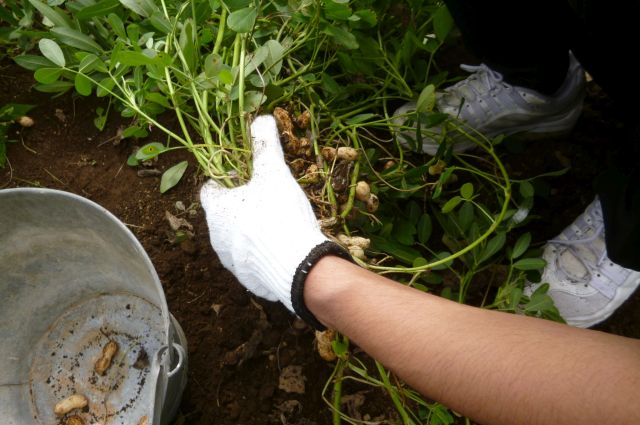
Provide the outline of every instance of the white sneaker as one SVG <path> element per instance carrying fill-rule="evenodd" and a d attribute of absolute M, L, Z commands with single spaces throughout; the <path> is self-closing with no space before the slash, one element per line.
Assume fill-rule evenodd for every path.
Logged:
<path fill-rule="evenodd" d="M 555 239 L 548 241 L 542 257 L 547 261 L 540 284 L 525 285 L 524 295 L 531 295 L 539 285 L 546 282 L 550 285 L 548 293 L 553 299 L 561 315 L 569 325 L 585 328 L 592 326 L 608 318 L 624 301 L 628 299 L 640 283 L 640 273 L 617 265 L 608 258 L 605 246 L 603 217 L 600 203 L 597 199 L 586 208 L 585 212 L 581 215 Z"/>
<path fill-rule="evenodd" d="M 461 121 L 460 130 L 468 133 L 475 129 L 490 139 L 501 134 L 506 136 L 521 132 L 532 133 L 559 133 L 571 130 L 581 113 L 584 96 L 584 70 L 570 52 L 570 65 L 565 80 L 554 96 L 548 96 L 527 88 L 510 85 L 503 81 L 503 76 L 484 64 L 478 66 L 460 65 L 463 70 L 473 73 L 469 77 L 436 94 L 436 105 L 438 110 Z M 406 146 L 411 146 L 410 140 L 416 140 L 416 131 L 409 121 L 416 107 L 415 101 L 402 106 L 395 112 L 393 121 L 399 141 Z M 429 128 L 421 126 L 423 152 L 434 156 L 442 139 L 443 128 L 439 125 Z M 458 152 L 473 148 L 475 144 L 452 126 L 447 135 L 452 138 L 454 151 Z"/>

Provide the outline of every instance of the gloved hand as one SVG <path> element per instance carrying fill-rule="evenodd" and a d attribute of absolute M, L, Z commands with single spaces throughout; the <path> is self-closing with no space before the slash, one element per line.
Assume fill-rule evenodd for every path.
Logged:
<path fill-rule="evenodd" d="M 325 255 L 336 255 L 351 261 L 351 257 L 339 246 L 322 234 L 310 204 L 304 193 L 291 174 L 285 162 L 274 117 L 261 116 L 256 118 L 251 126 L 253 153 L 253 176 L 248 184 L 228 190 L 211 179 L 202 187 L 200 195 L 202 205 L 205 211 L 212 245 L 224 266 L 251 292 L 270 301 L 279 301 L 311 325 L 320 329 L 324 328 L 306 308 L 303 301 L 304 282 L 307 274 L 316 262 Z"/>

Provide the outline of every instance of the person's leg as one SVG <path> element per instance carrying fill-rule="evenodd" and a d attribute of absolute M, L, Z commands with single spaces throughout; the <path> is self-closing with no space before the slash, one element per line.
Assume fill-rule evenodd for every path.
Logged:
<path fill-rule="evenodd" d="M 415 103 L 410 102 L 395 111 L 394 123 L 397 127 L 396 135 L 401 143 L 407 146 L 421 147 L 423 152 L 434 155 L 444 141 L 449 142 L 455 151 L 460 152 L 476 146 L 468 137 L 468 133 L 478 132 L 489 138 L 501 135 L 507 136 L 518 133 L 554 134 L 570 131 L 580 115 L 584 93 L 584 73 L 581 66 L 569 53 L 569 34 L 575 24 L 568 2 L 554 0 L 516 2 L 504 0 L 444 0 L 448 7 L 468 46 L 482 62 L 479 66 L 461 66 L 472 75 L 436 93 L 436 108 L 454 119 L 443 124 L 431 127 L 421 126 L 420 135 L 416 131 Z"/>
<path fill-rule="evenodd" d="M 535 2 L 445 0 L 463 36 L 467 45 L 488 67 L 477 70 L 474 75 L 445 91 L 438 104 L 441 110 L 454 115 L 488 135 L 511 134 L 523 128 L 530 132 L 546 131 L 559 123 L 570 129 L 580 111 L 582 84 L 582 69 L 571 65 L 567 73 L 567 53 L 570 49 L 596 80 L 614 100 L 629 133 L 623 141 L 611 140 L 613 165 L 607 168 L 603 158 L 603 173 L 595 182 L 599 198 L 555 239 L 547 244 L 544 255 L 547 262 L 542 281 L 550 284 L 550 293 L 564 317 L 572 325 L 587 327 L 604 320 L 631 295 L 640 283 L 640 253 L 640 169 L 636 164 L 640 150 L 638 109 L 635 105 L 640 98 L 639 87 L 633 80 L 633 19 L 638 16 L 637 6 L 631 2 L 578 1 L 546 0 Z M 513 112 L 507 120 L 491 120 L 495 113 L 485 114 L 497 96 L 501 110 Z M 501 89 L 502 77 L 505 82 L 519 87 Z M 530 285 L 525 289 L 529 295 L 538 285 Z M 514 121 L 513 117 L 526 117 L 526 121 Z"/>
<path fill-rule="evenodd" d="M 595 187 L 602 205 L 608 257 L 614 262 L 627 268 L 640 270 L 640 168 L 638 164 L 640 156 L 640 135 L 639 114 L 640 86 L 635 80 L 634 52 L 637 48 L 637 37 L 634 30 L 635 21 L 640 15 L 637 2 L 590 0 L 592 1 L 574 1 L 572 6 L 577 17 L 578 26 L 570 41 L 572 49 L 582 64 L 595 80 L 613 100 L 617 113 L 625 128 L 623 140 L 611 140 L 612 153 L 610 162 L 596 181 Z"/>
<path fill-rule="evenodd" d="M 603 171 L 594 182 L 598 198 L 569 226 L 555 239 L 548 242 L 543 255 L 547 263 L 542 281 L 550 284 L 549 292 L 563 316 L 569 324 L 584 327 L 591 326 L 608 318 L 640 285 L 640 172 L 638 161 L 640 153 L 640 134 L 637 102 L 640 95 L 639 87 L 634 80 L 633 52 L 634 48 L 633 19 L 639 16 L 635 2 L 607 2 L 599 1 L 573 1 L 571 5 L 577 23 L 570 35 L 570 47 L 580 62 L 612 99 L 625 130 L 621 139 L 617 131 L 607 143 L 610 148 L 610 158 L 603 158 L 601 167 Z M 525 293 L 530 294 L 538 285 L 525 287 Z"/>
<path fill-rule="evenodd" d="M 561 0 L 518 1 L 500 0 L 444 0 L 463 36 L 465 44 L 482 62 L 503 75 L 506 82 L 538 91 L 551 96 L 561 85 L 565 78 L 569 64 L 567 53 L 569 49 L 569 39 L 574 23 L 568 3 Z"/>

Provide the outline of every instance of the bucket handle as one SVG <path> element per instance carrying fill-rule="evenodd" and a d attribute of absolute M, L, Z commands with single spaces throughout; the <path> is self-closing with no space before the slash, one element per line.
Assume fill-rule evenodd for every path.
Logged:
<path fill-rule="evenodd" d="M 172 377 L 183 368 L 184 360 L 186 357 L 186 353 L 184 349 L 181 345 L 174 342 L 173 341 L 172 345 L 175 351 L 177 352 L 178 356 L 178 361 L 176 365 L 172 370 L 167 373 L 167 375 L 170 379 Z"/>
<path fill-rule="evenodd" d="M 175 367 L 171 370 L 166 373 L 167 378 L 171 378 L 182 369 L 186 357 L 186 353 L 184 347 L 174 342 L 172 344 L 173 349 L 177 352 L 178 357 L 178 361 Z M 156 353 L 156 359 L 160 359 L 160 358 L 169 347 L 170 346 L 162 346 Z"/>

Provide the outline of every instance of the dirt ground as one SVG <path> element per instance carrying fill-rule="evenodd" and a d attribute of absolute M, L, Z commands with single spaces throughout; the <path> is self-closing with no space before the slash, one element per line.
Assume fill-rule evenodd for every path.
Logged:
<path fill-rule="evenodd" d="M 189 346 L 189 380 L 176 424 L 259 424 L 322 425 L 331 423 L 331 414 L 320 394 L 333 366 L 319 358 L 314 348 L 312 331 L 299 323 L 280 305 L 261 301 L 247 293 L 220 264 L 211 248 L 202 210 L 194 204 L 194 212 L 181 214 L 193 227 L 193 237 L 179 242 L 165 217 L 166 211 L 177 215 L 176 202 L 180 201 L 187 207 L 198 202 L 197 195 L 201 180 L 192 161 L 182 182 L 164 195 L 159 194 L 159 176 L 141 176 L 138 169 L 125 164 L 134 147 L 130 141 L 113 142 L 119 128 L 127 122 L 112 114 L 104 131 L 99 133 L 92 124 L 96 109 L 103 102 L 66 95 L 54 99 L 31 89 L 33 81 L 30 73 L 6 61 L 0 62 L 0 105 L 10 102 L 37 104 L 31 115 L 35 120 L 34 127 L 23 129 L 16 127 L 12 133 L 20 141 L 8 147 L 9 166 L 0 170 L 0 188 L 26 186 L 48 187 L 77 193 L 106 207 L 131 229 L 149 254 L 163 284 L 170 309 L 185 330 Z M 541 218 L 532 226 L 535 241 L 541 242 L 562 230 L 593 198 L 591 183 L 619 129 L 610 115 L 610 104 L 597 88 L 591 86 L 585 111 L 574 132 L 567 137 L 537 141 L 521 146 L 516 142 L 504 150 L 512 177 L 525 177 L 570 166 L 570 171 L 563 176 L 547 180 L 549 196 L 538 200 L 534 212 Z M 640 338 L 640 295 L 636 294 L 612 318 L 598 328 L 607 331 Z M 279 389 L 279 375 L 288 366 L 300 366 L 306 381 L 304 393 L 298 394 Z M 384 396 L 371 389 L 364 397 L 369 401 L 359 409 L 374 416 L 387 409 L 378 404 Z M 184 151 L 161 157 L 151 168 L 162 171 L 188 156 Z M 346 387 L 345 392 L 358 390 Z"/>

